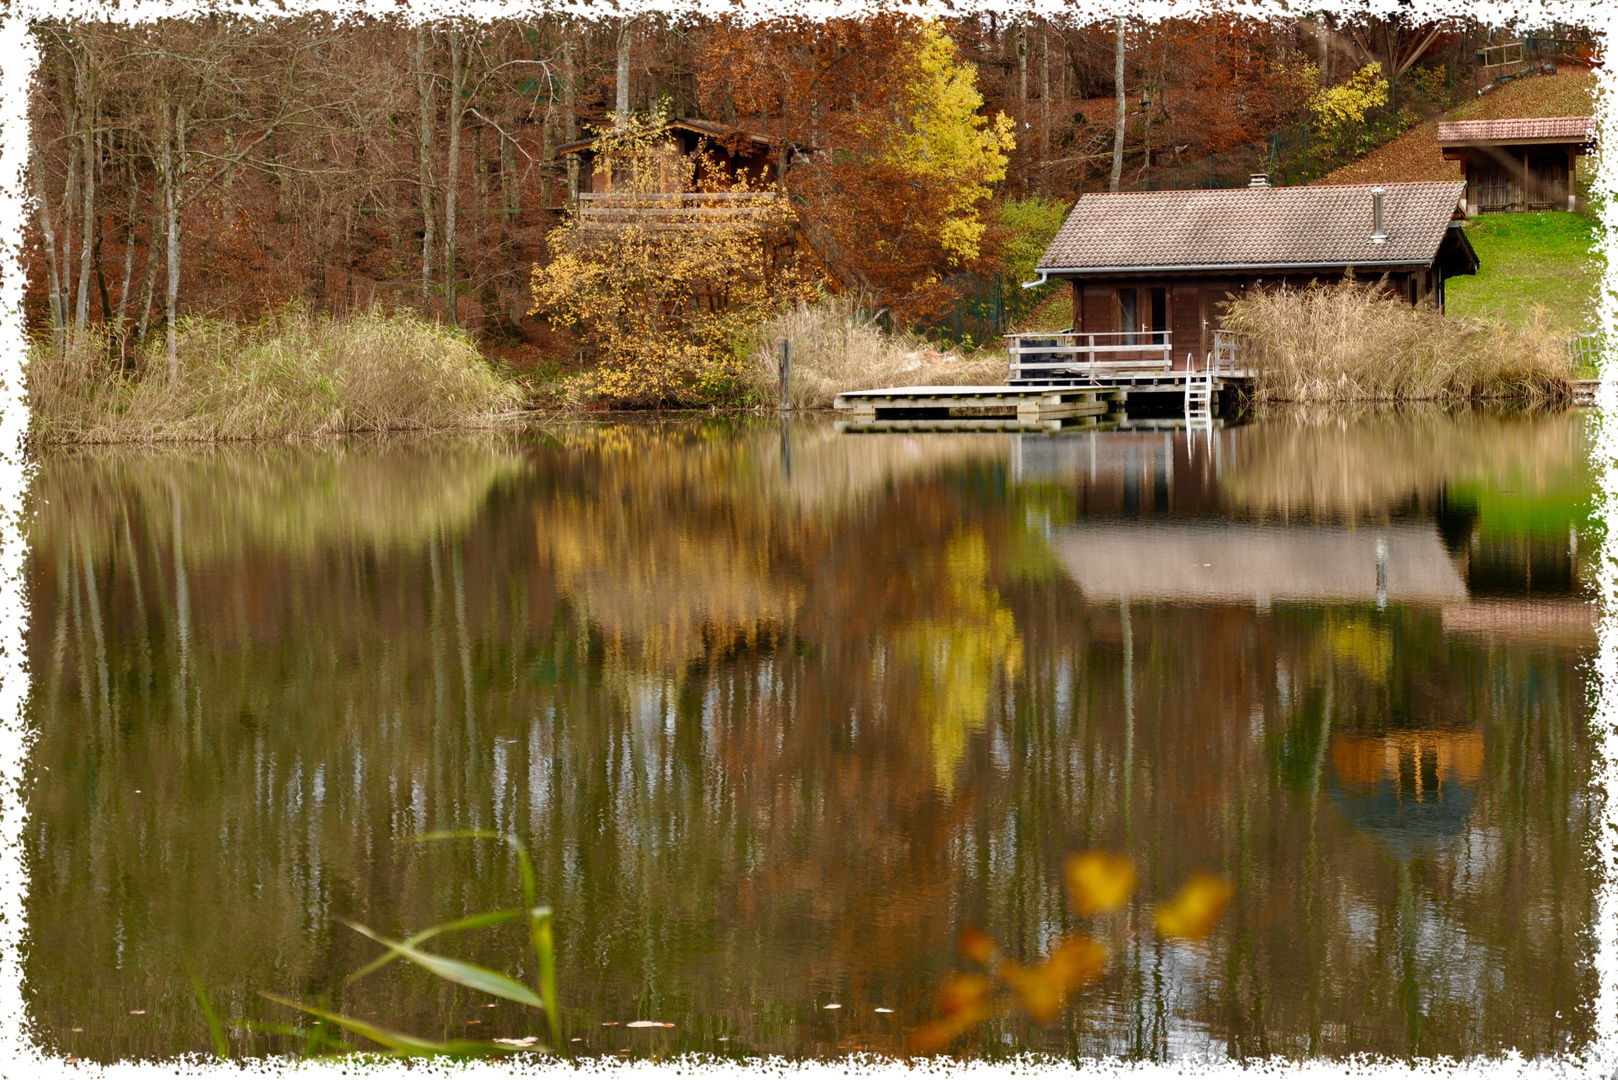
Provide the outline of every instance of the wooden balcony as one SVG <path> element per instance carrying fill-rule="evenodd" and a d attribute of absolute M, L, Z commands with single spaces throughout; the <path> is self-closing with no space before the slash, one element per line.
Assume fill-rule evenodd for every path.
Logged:
<path fill-rule="evenodd" d="M 577 197 L 576 209 L 581 227 L 587 229 L 616 230 L 632 226 L 651 231 L 681 231 L 718 226 L 753 225 L 764 227 L 781 218 L 786 208 L 780 196 L 774 192 L 735 192 L 713 193 L 679 192 L 582 192 Z"/>

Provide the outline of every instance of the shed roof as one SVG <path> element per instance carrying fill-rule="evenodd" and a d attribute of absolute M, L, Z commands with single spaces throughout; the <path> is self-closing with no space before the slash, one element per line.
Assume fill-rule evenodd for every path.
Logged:
<path fill-rule="evenodd" d="M 658 130 L 685 130 L 719 140 L 737 139 L 767 147 L 773 142 L 769 136 L 739 127 L 734 127 L 713 121 L 688 117 L 678 117 L 670 120 Z M 557 153 L 572 153 L 591 148 L 599 139 L 600 135 L 563 144 L 555 149 Z"/>
<path fill-rule="evenodd" d="M 1594 142 L 1596 135 L 1595 124 L 1592 117 L 1560 117 L 1458 121 L 1439 122 L 1437 129 L 1437 140 L 1441 146 L 1489 143 L 1577 143 Z"/>
<path fill-rule="evenodd" d="M 1086 275 L 1110 272 L 1323 269 L 1331 268 L 1428 265 L 1434 260 L 1466 187 L 1463 181 L 1383 184 L 1386 242 L 1372 243 L 1372 185 L 1350 185 L 1082 194 L 1037 266 L 1041 272 Z"/>

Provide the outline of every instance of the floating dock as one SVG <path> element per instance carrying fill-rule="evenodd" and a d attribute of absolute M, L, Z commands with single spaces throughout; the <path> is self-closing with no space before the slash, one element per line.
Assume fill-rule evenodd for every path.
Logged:
<path fill-rule="evenodd" d="M 1099 386 L 1068 387 L 997 385 L 991 386 L 945 386 L 915 386 L 846 392 L 835 397 L 834 407 L 849 414 L 848 428 L 868 431 L 947 430 L 1013 431 L 1056 430 L 1066 426 L 1090 426 L 1119 409 L 1128 391 Z"/>

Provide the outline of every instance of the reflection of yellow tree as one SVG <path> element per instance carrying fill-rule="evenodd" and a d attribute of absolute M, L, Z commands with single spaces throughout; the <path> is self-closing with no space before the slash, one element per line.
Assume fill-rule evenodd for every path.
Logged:
<path fill-rule="evenodd" d="M 988 581 L 989 565 L 985 541 L 980 531 L 958 534 L 947 545 L 943 559 L 943 599 L 948 603 L 948 616 L 922 621 L 900 632 L 894 640 L 895 653 L 912 663 L 918 675 L 917 710 L 925 725 L 935 770 L 935 781 L 945 793 L 952 791 L 956 770 L 965 752 L 968 739 L 985 728 L 993 683 L 997 672 L 1013 678 L 1021 668 L 1022 644 L 1012 613 Z"/>

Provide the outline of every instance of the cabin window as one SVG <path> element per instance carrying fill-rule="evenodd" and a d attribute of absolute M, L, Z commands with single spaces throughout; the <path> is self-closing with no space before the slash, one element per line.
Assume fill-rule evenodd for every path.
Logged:
<path fill-rule="evenodd" d="M 1137 345 L 1137 332 L 1139 325 L 1137 299 L 1137 291 L 1132 288 L 1122 288 L 1117 291 L 1119 329 L 1122 333 L 1121 344 L 1128 345 Z"/>
<path fill-rule="evenodd" d="M 1150 343 L 1160 345 L 1165 344 L 1168 327 L 1168 300 L 1166 287 L 1152 287 L 1149 292 L 1152 338 Z"/>

